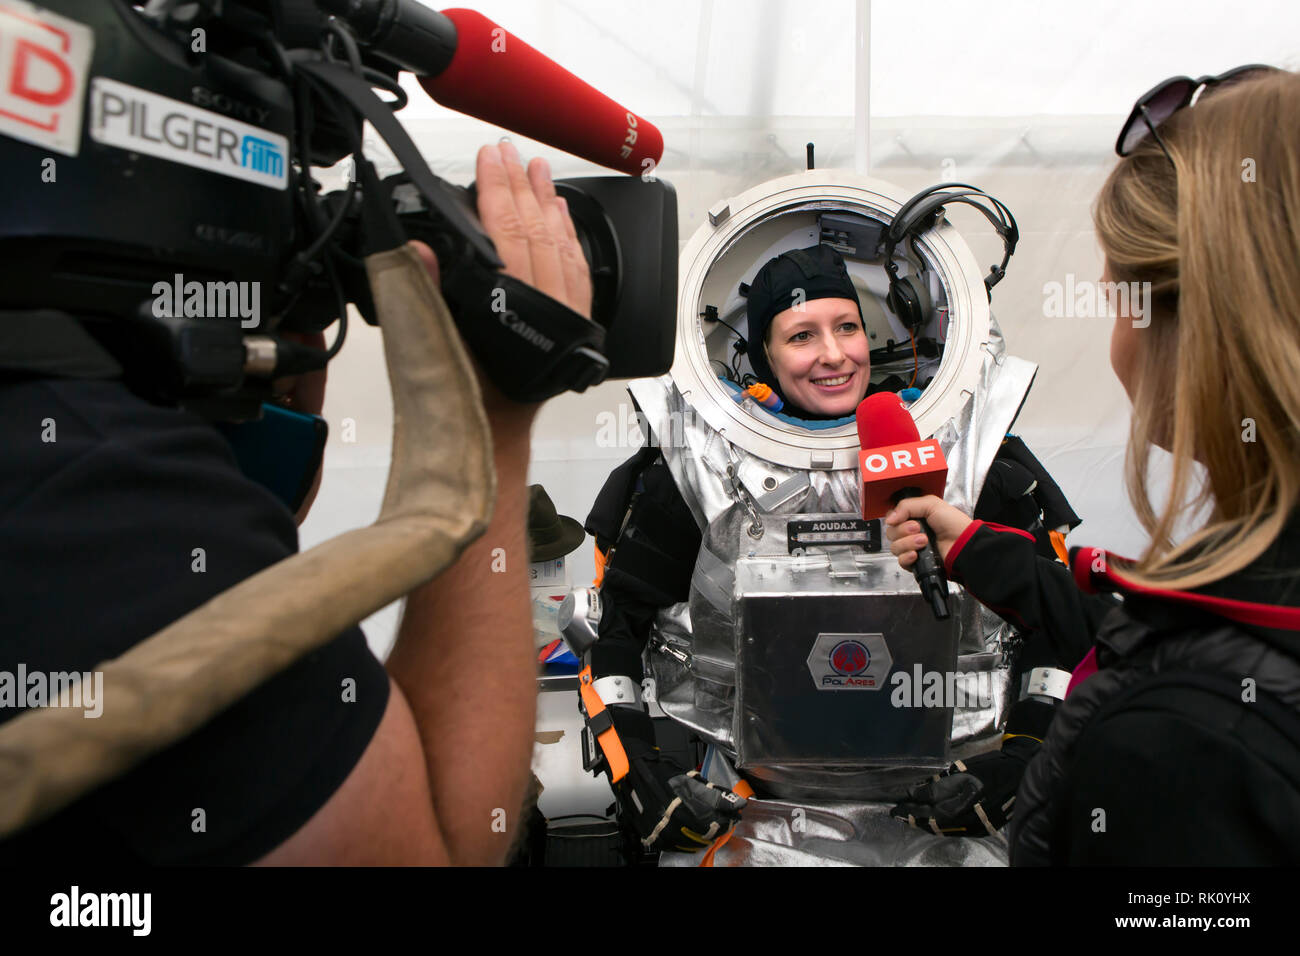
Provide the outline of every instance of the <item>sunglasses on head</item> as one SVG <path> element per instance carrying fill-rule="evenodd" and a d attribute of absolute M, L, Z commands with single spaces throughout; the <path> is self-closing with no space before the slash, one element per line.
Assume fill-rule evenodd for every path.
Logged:
<path fill-rule="evenodd" d="M 1122 129 L 1116 144 L 1116 153 L 1122 157 L 1128 156 L 1150 133 L 1168 157 L 1170 153 L 1156 130 L 1175 113 L 1190 104 L 1211 87 L 1228 84 L 1261 72 L 1274 72 L 1276 68 L 1259 63 L 1235 68 L 1216 76 L 1204 76 L 1195 80 L 1185 76 L 1171 78 L 1157 85 L 1139 98 Z"/>

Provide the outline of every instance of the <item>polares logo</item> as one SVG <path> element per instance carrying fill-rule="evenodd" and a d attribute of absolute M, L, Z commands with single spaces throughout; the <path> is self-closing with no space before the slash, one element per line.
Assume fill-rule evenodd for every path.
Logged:
<path fill-rule="evenodd" d="M 807 659 L 807 665 L 815 687 L 822 691 L 873 691 L 881 689 L 892 666 L 892 656 L 882 634 L 844 633 L 820 633 L 814 640 Z"/>
<path fill-rule="evenodd" d="M 93 31 L 87 26 L 19 0 L 0 0 L 0 134 L 71 156 L 79 154 L 82 108 L 94 40 Z"/>
<path fill-rule="evenodd" d="M 287 189 L 288 141 L 283 136 L 220 114 L 100 76 L 91 80 L 89 133 L 95 142 L 139 153 L 277 189 Z"/>
<path fill-rule="evenodd" d="M 863 673 L 870 664 L 870 654 L 866 647 L 860 642 L 851 640 L 839 643 L 832 650 L 830 656 L 830 663 L 833 670 L 839 675 L 849 677 L 855 677 Z"/>

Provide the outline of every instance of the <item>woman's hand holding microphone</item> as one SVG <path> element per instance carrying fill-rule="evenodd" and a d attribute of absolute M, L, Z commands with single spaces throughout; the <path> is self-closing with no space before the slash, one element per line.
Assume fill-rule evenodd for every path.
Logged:
<path fill-rule="evenodd" d="M 946 562 L 951 547 L 971 523 L 972 519 L 955 507 L 946 503 L 937 496 L 927 496 L 903 499 L 884 517 L 885 533 L 890 543 L 890 551 L 897 557 L 902 568 L 910 570 L 917 560 L 917 551 L 926 544 L 927 540 L 918 522 L 925 519 L 935 536 L 935 543 L 940 559 Z"/>

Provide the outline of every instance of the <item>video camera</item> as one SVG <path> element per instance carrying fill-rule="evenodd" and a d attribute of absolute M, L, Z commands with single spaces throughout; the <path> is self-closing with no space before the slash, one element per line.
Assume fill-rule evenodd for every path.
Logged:
<path fill-rule="evenodd" d="M 415 237 L 428 242 L 440 259 L 443 291 L 463 337 L 491 380 L 510 398 L 531 402 L 614 378 L 662 375 L 672 363 L 676 314 L 676 200 L 671 186 L 653 177 L 615 176 L 556 181 L 556 191 L 567 200 L 594 282 L 592 321 L 509 276 L 477 219 L 473 194 L 434 175 L 394 116 L 408 101 L 396 78 L 403 68 L 434 75 L 454 57 L 458 32 L 450 18 L 410 0 L 103 0 L 0 0 L 0 61 L 12 64 L 0 93 L 0 163 L 5 218 L 0 223 L 0 310 L 55 310 L 75 317 L 123 367 L 129 385 L 159 400 L 178 402 L 216 421 L 255 419 L 273 378 L 323 367 L 344 342 L 349 301 L 372 323 L 376 320 L 362 258 Z M 403 166 L 402 174 L 380 180 L 362 150 L 363 122 L 369 121 Z M 331 166 L 350 155 L 354 163 L 348 188 L 323 194 L 310 168 Z M 282 331 L 319 331 L 338 319 L 341 325 L 328 352 L 285 340 Z"/>

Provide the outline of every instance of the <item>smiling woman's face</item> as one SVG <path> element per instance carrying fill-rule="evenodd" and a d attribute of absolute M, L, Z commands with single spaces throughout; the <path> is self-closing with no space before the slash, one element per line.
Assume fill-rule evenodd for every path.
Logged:
<path fill-rule="evenodd" d="M 818 298 L 777 314 L 768 327 L 767 354 L 781 390 L 788 400 L 806 411 L 824 415 L 841 416 L 852 414 L 867 392 L 870 375 L 870 349 L 855 302 L 843 298 Z"/>

